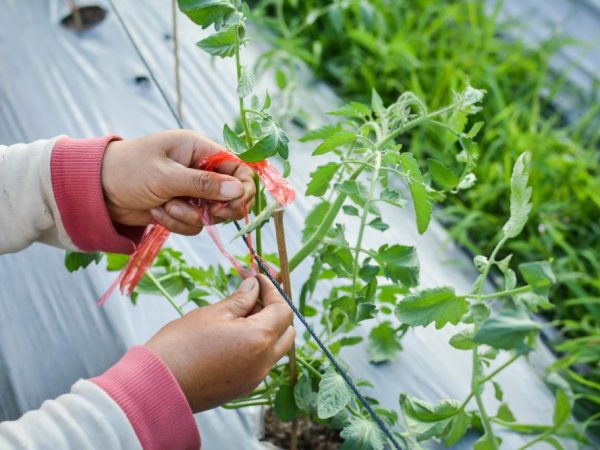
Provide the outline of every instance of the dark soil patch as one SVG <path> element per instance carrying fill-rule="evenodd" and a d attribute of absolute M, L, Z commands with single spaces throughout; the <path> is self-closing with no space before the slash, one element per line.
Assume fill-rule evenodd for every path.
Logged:
<path fill-rule="evenodd" d="M 299 439 L 298 450 L 338 450 L 343 442 L 339 435 L 339 431 L 313 421 L 307 418 L 301 418 L 299 421 Z M 283 449 L 289 449 L 292 422 L 287 422 L 283 423 L 278 421 L 272 409 L 269 409 L 265 416 L 265 434 L 264 439 Z"/>
<path fill-rule="evenodd" d="M 78 9 L 81 20 L 82 29 L 77 29 L 78 24 L 73 13 L 66 16 L 62 19 L 61 24 L 65 27 L 75 31 L 83 31 L 94 27 L 105 19 L 107 12 L 104 8 L 97 6 L 85 6 Z"/>

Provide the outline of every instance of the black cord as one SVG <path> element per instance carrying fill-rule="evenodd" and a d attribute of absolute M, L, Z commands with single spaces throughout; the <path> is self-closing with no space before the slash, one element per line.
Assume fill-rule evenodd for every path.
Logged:
<path fill-rule="evenodd" d="M 280 283 L 271 275 L 269 270 L 261 258 L 257 256 L 253 249 L 250 245 L 245 235 L 242 235 L 243 240 L 263 273 L 273 284 L 280 294 L 309 333 L 313 338 L 321 350 L 332 364 L 359 401 L 373 419 L 385 434 L 397 450 L 403 449 L 394 438 L 392 433 L 383 420 L 372 407 L 368 401 L 360 391 L 346 370 L 342 368 L 333 355 L 321 340 L 307 320 L 297 308 Z M 238 231 L 242 231 L 240 225 L 235 221 L 233 221 Z"/>
<path fill-rule="evenodd" d="M 165 92 L 162 88 L 148 62 L 141 51 L 141 50 L 134 39 L 114 3 L 113 0 L 107 0 L 110 5 L 121 26 L 127 35 L 129 39 L 140 59 L 146 68 L 154 84 L 158 90 L 177 124 L 180 129 L 184 128 L 183 124 L 177 113 L 168 98 Z"/>
<path fill-rule="evenodd" d="M 360 391 L 346 370 L 342 368 L 333 355 L 321 340 L 303 315 L 299 311 L 278 281 L 271 276 L 269 270 L 260 257 L 259 259 L 249 244 L 245 235 L 241 236 L 254 257 L 259 267 L 265 275 L 273 284 L 280 294 L 309 333 L 322 351 L 366 410 L 397 450 L 403 450 L 399 443 L 395 439 L 391 431 L 382 419 L 372 407 L 368 401 Z M 134 39 L 112 0 L 107 0 L 137 53 L 139 57 L 145 66 L 154 84 L 158 90 L 176 122 L 179 128 L 183 129 L 183 125 L 178 115 L 171 104 L 165 92 L 155 76 L 153 71 Z M 234 221 L 235 225 L 240 232 L 241 228 L 238 223 Z"/>

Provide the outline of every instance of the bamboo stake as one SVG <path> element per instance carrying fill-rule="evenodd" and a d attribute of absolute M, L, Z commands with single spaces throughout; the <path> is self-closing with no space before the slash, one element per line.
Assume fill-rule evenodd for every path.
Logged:
<path fill-rule="evenodd" d="M 180 69 L 179 46 L 178 36 L 177 15 L 177 0 L 172 0 L 172 37 L 174 46 L 175 76 L 176 98 L 176 102 L 177 112 L 180 122 L 183 122 L 182 97 L 181 92 Z"/>
<path fill-rule="evenodd" d="M 280 264 L 280 275 L 284 289 L 288 295 L 292 298 L 291 283 L 286 243 L 283 217 L 285 211 L 282 209 L 274 212 L 274 218 L 278 253 Z M 297 381 L 297 366 L 295 350 L 295 343 L 288 353 L 290 377 L 292 387 L 294 387 Z M 299 423 L 298 418 L 293 418 L 290 442 L 290 450 L 297 450 L 298 446 L 298 435 Z"/>

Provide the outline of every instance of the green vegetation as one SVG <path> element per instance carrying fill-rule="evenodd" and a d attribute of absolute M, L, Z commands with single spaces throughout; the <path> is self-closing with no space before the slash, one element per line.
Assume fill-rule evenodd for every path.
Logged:
<path fill-rule="evenodd" d="M 487 91 L 486 104 L 475 119 L 485 123 L 475 139 L 479 146 L 475 185 L 446 198 L 437 215 L 448 228 L 452 236 L 472 254 L 488 254 L 492 249 L 509 206 L 504 197 L 510 174 L 509 168 L 523 151 L 531 152 L 531 183 L 533 192 L 531 219 L 521 235 L 507 243 L 507 249 L 514 254 L 514 263 L 542 259 L 552 259 L 558 282 L 551 295 L 555 308 L 544 312 L 549 319 L 560 319 L 561 334 L 553 343 L 558 353 L 565 356 L 556 366 L 587 400 L 577 403 L 582 416 L 594 422 L 600 409 L 600 250 L 600 107 L 597 92 L 581 92 L 566 82 L 569 66 L 558 74 L 550 68 L 550 60 L 556 52 L 574 42 L 554 36 L 534 48 L 527 47 L 519 38 L 520 24 L 498 20 L 501 3 L 491 4 L 480 0 L 467 2 L 407 0 L 256 0 L 254 20 L 271 30 L 267 38 L 291 59 L 300 58 L 347 100 L 365 100 L 367 86 L 375 87 L 384 101 L 392 101 L 405 91 L 411 90 L 432 108 L 438 108 L 469 83 Z M 452 189 L 457 183 L 455 136 L 429 124 L 414 130 L 401 141 L 415 155 L 427 180 L 439 188 Z M 579 117 L 570 123 L 556 106 L 557 95 L 569 94 L 583 110 L 569 115 Z M 293 79 L 293 63 L 278 69 L 277 80 Z"/>

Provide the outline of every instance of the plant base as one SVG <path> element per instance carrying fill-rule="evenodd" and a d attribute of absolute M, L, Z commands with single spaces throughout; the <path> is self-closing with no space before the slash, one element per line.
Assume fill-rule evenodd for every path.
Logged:
<path fill-rule="evenodd" d="M 61 20 L 61 24 L 67 28 L 76 31 L 82 31 L 90 29 L 97 25 L 105 19 L 107 12 L 104 8 L 97 6 L 83 6 L 78 9 L 81 20 L 82 30 L 76 30 L 76 19 L 73 13 L 70 13 Z"/>
<path fill-rule="evenodd" d="M 298 450 L 338 450 L 343 442 L 339 435 L 339 430 L 336 430 L 307 418 L 301 418 L 299 422 Z M 292 423 L 288 422 L 283 423 L 277 420 L 273 410 L 270 409 L 266 412 L 264 424 L 264 435 L 263 440 L 267 441 L 278 447 L 286 450 L 290 448 L 290 438 Z"/>

